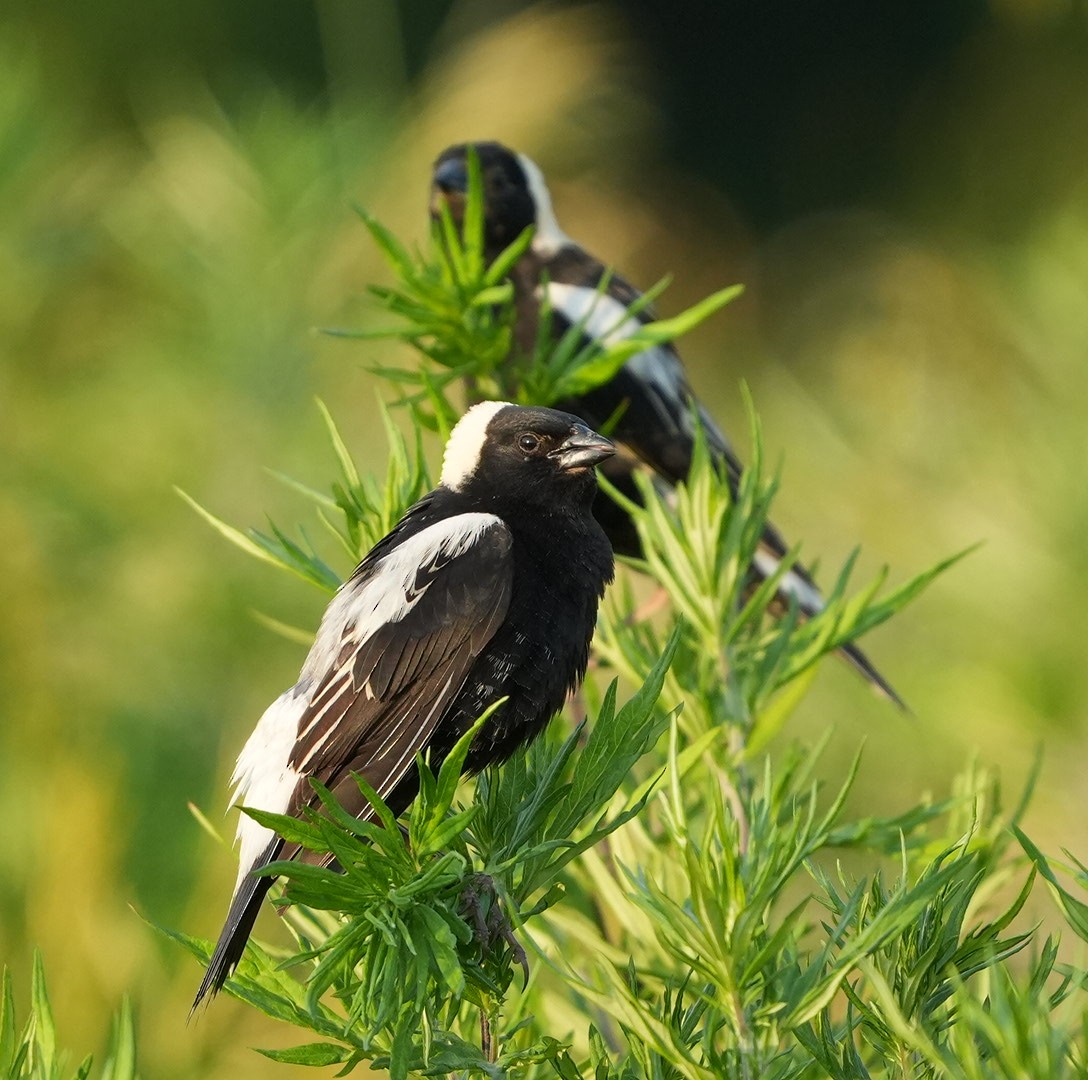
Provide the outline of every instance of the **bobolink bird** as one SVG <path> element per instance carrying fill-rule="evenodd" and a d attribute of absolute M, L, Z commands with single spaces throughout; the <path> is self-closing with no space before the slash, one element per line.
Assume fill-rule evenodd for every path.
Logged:
<path fill-rule="evenodd" d="M 431 211 L 434 217 L 447 205 L 455 222 L 461 221 L 468 188 L 468 152 L 474 149 L 480 165 L 484 203 L 484 255 L 490 263 L 529 226 L 535 227 L 531 244 L 509 273 L 514 292 L 514 344 L 510 362 L 533 354 L 544 304 L 550 309 L 550 337 L 557 342 L 573 326 L 581 324 L 585 337 L 607 345 L 628 337 L 656 317 L 649 305 L 630 313 L 643 294 L 561 231 L 542 171 L 530 158 L 491 141 L 450 146 L 437 157 L 432 176 Z M 743 468 L 731 445 L 692 390 L 677 350 L 670 344 L 660 344 L 634 355 L 609 382 L 556 407 L 577 413 L 596 429 L 612 424 L 608 434 L 618 442 L 620 452 L 602 468 L 602 474 L 630 499 L 641 501 L 632 475 L 639 466 L 646 466 L 667 486 L 687 479 L 697 438 L 693 415 L 698 417 L 712 457 L 726 472 L 735 495 Z M 617 553 L 638 555 L 640 551 L 638 536 L 627 514 L 602 491 L 593 508 Z M 824 600 L 807 569 L 795 564 L 782 578 L 779 598 L 784 605 L 793 597 L 802 615 L 814 615 L 824 607 Z M 753 569 L 762 578 L 774 573 L 790 549 L 779 531 L 767 522 Z M 857 645 L 847 644 L 839 651 L 877 690 L 905 709 L 898 695 Z"/>
<path fill-rule="evenodd" d="M 416 754 L 428 750 L 435 769 L 460 737 L 496 700 L 508 698 L 475 735 L 464 767 L 471 773 L 500 762 L 537 736 L 584 676 L 600 598 L 613 575 L 613 550 L 591 511 L 597 487 L 595 467 L 614 453 L 614 446 L 574 416 L 557 410 L 487 402 L 468 410 L 447 441 L 439 485 L 410 508 L 394 529 L 373 548 L 330 602 L 297 682 L 268 707 L 242 751 L 232 778 L 235 803 L 292 816 L 317 803 L 310 779 L 323 783 L 350 812 L 365 819 L 372 811 L 351 774 L 360 774 L 396 814 L 403 811 L 417 794 Z M 300 850 L 244 815 L 239 822 L 240 866 L 226 921 L 193 1005 L 220 989 L 240 959 L 270 881 L 253 873 L 274 860 L 294 858 Z"/>

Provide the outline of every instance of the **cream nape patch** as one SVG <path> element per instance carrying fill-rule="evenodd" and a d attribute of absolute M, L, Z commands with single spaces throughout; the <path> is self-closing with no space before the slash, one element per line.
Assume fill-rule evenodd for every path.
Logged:
<path fill-rule="evenodd" d="M 554 212 L 551 197 L 542 172 L 535 162 L 523 154 L 518 154 L 517 158 L 525 175 L 529 190 L 535 209 L 535 230 L 531 246 L 536 253 L 546 258 L 554 254 L 563 247 L 572 245 L 573 241 L 560 227 Z"/>
<path fill-rule="evenodd" d="M 473 474 L 478 466 L 488 426 L 496 414 L 504 408 L 511 407 L 512 403 L 490 401 L 480 403 L 469 409 L 451 431 L 444 453 L 442 469 L 439 481 L 442 486 L 457 492 Z"/>

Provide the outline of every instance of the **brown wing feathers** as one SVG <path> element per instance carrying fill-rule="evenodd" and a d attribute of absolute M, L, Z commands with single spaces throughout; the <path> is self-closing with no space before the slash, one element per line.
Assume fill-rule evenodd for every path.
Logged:
<path fill-rule="evenodd" d="M 507 528 L 496 519 L 454 558 L 443 547 L 417 575 L 402 618 L 370 627 L 348 620 L 334 664 L 312 693 L 298 723 L 298 737 L 286 766 L 301 775 L 285 812 L 294 815 L 318 801 L 309 780 L 312 776 L 331 789 L 349 812 L 366 817 L 368 806 L 351 774 L 360 774 L 399 814 L 416 792 L 411 774 L 416 754 L 426 747 L 443 715 L 463 687 L 477 659 L 503 621 L 509 608 L 512 578 L 511 541 Z M 193 1009 L 207 993 L 220 988 L 240 958 L 271 879 L 247 875 L 241 880 Z M 271 861 L 299 857 L 299 848 L 273 838 L 254 863 L 253 870 Z M 374 575 L 365 573 L 357 579 L 359 589 L 372 585 Z"/>

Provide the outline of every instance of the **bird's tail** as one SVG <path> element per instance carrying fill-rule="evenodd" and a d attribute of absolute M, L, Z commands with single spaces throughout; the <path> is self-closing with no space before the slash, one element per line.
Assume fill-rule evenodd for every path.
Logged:
<path fill-rule="evenodd" d="M 744 468 L 727 438 L 694 395 L 674 350 L 650 350 L 629 361 L 612 385 L 629 399 L 631 407 L 621 415 L 612 433 L 665 480 L 674 484 L 685 480 L 691 468 L 696 438 L 695 414 L 712 461 L 723 467 L 733 496 L 737 496 Z M 794 597 L 802 614 L 812 616 L 824 608 L 824 598 L 806 569 L 797 563 L 784 575 L 778 591 L 784 606 Z M 624 512 L 602 493 L 594 507 L 620 554 L 641 553 L 641 543 L 631 524 L 623 525 Z M 790 547 L 772 522 L 766 520 L 753 568 L 762 579 L 774 573 Z M 907 712 L 907 706 L 858 646 L 848 643 L 839 650 L 843 657 L 880 693 Z M 618 455 L 604 471 L 609 481 L 636 502 L 642 501 L 631 476 L 632 462 Z M 592 393 L 566 407 L 582 416 L 581 404 L 589 404 L 590 422 L 600 425 L 592 407 L 594 400 Z"/>
<path fill-rule="evenodd" d="M 276 855 L 282 841 L 276 836 L 256 861 L 252 869 L 241 881 L 232 899 L 225 923 L 190 1011 L 190 1018 L 207 994 L 215 995 L 221 989 L 241 958 L 265 896 L 274 879 L 269 877 L 256 877 L 252 872 L 268 864 Z"/>
<path fill-rule="evenodd" d="M 824 598 L 810 575 L 802 566 L 794 564 L 783 576 L 779 585 L 779 596 L 785 604 L 791 599 L 795 600 L 802 615 L 815 616 L 825 607 Z M 880 673 L 859 646 L 850 642 L 839 647 L 838 653 L 880 693 L 904 711 L 909 712 L 909 708 L 890 684 Z M 756 572 L 762 579 L 768 577 L 777 571 L 784 554 L 784 543 L 774 527 L 767 523 L 762 546 L 757 550 L 753 565 Z"/>
<path fill-rule="evenodd" d="M 872 685 L 877 691 L 891 701 L 905 713 L 910 714 L 911 711 L 904 701 L 875 667 L 864 652 L 855 644 L 851 642 L 840 647 L 838 651 L 840 655 Z"/>

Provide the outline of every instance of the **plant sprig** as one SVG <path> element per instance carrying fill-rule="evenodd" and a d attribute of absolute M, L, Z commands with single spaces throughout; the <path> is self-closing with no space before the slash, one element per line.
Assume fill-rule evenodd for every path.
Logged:
<path fill-rule="evenodd" d="M 365 209 L 356 210 L 397 281 L 393 286 L 370 286 L 370 292 L 403 324 L 369 331 L 331 330 L 333 335 L 361 340 L 394 339 L 413 347 L 417 362 L 407 367 L 371 366 L 369 370 L 400 390 L 400 403 L 410 407 L 419 424 L 445 434 L 460 412 L 450 401 L 451 392 L 464 383 L 473 398 L 511 400 L 520 404 L 553 405 L 607 382 L 632 356 L 686 334 L 741 294 L 742 285 L 726 287 L 670 318 L 643 322 L 640 317 L 669 283 L 662 280 L 629 307 L 616 332 L 598 341 L 583 333 L 592 308 L 553 344 L 551 329 L 552 317 L 545 292 L 533 355 L 513 360 L 513 290 L 508 275 L 532 242 L 533 228 L 526 229 L 489 263 L 483 253 L 484 202 L 478 157 L 468 153 L 468 182 L 462 226 L 456 226 L 445 203 L 434 218 L 426 254 L 410 250 Z M 602 298 L 610 280 L 606 273 L 597 289 Z"/>
<path fill-rule="evenodd" d="M 17 1024 L 12 976 L 5 966 L 0 979 L 0 1076 L 6 1080 L 58 1080 L 69 1076 L 74 1080 L 91 1080 L 94 1059 L 89 1055 L 69 1072 L 69 1056 L 58 1044 L 57 1030 L 46 982 L 44 964 L 41 953 L 35 949 L 31 975 L 30 1013 L 21 1031 Z M 93 1075 L 99 1080 L 136 1080 L 136 1044 L 131 1006 L 125 998 L 114 1021 L 104 1063 Z"/>
<path fill-rule="evenodd" d="M 391 1074 L 625 1080 L 688 1078 L 886 1080 L 1085 1075 L 1084 972 L 1062 958 L 1053 936 L 1039 945 L 1022 915 L 1040 876 L 1075 934 L 1084 935 L 1084 905 L 1020 828 L 1028 794 L 1004 811 L 993 776 L 971 766 L 942 801 L 921 800 L 893 814 L 852 816 L 846 808 L 859 760 L 829 796 L 814 777 L 819 748 L 775 743 L 820 659 L 898 613 L 960 555 L 882 594 L 885 576 L 851 594 L 852 556 L 836 577 L 823 611 L 810 617 L 782 606 L 777 586 L 798 555 L 793 550 L 766 581 L 751 570 L 777 483 L 764 474 L 760 430 L 750 403 L 752 463 L 735 487 L 714 465 L 701 437 L 688 481 L 667 493 L 644 479 L 638 503 L 625 502 L 643 546 L 637 574 L 667 593 L 669 609 L 648 619 L 636 612 L 634 576 L 621 577 L 602 615 L 594 648 L 597 667 L 581 691 L 593 721 L 574 715 L 468 789 L 458 781 L 468 735 L 435 775 L 419 761 L 420 791 L 403 828 L 370 790 L 375 822 L 360 824 L 320 789 L 321 808 L 299 820 L 249 812 L 340 870 L 291 862 L 275 864 L 299 948 L 288 956 L 251 943 L 227 991 L 318 1039 L 267 1055 L 283 1062 L 351 1068 L 362 1062 Z M 636 349 L 668 340 L 729 299 L 728 289 L 673 320 L 650 324 L 601 352 L 583 348 L 577 326 L 550 352 L 542 342 L 509 388 L 509 270 L 530 239 L 525 234 L 490 267 L 483 258 L 478 168 L 470 162 L 472 180 L 463 228 L 441 216 L 428 256 L 412 253 L 376 221 L 363 217 L 397 278 L 376 295 L 406 325 L 392 332 L 426 358 L 415 370 L 382 370 L 412 411 L 415 445 L 389 424 L 390 467 L 383 485 L 361 476 L 326 413 L 340 474 L 329 495 L 300 487 L 347 555 L 358 558 L 426 487 L 421 430 L 446 431 L 459 411 L 450 394 L 465 379 L 477 394 L 554 401 L 608 377 Z M 336 579 L 310 546 L 280 529 L 245 534 L 213 518 L 213 525 L 247 552 L 328 588 Z M 211 945 L 174 935 L 204 960 Z M 634 689 L 622 708 L 617 676 Z M 520 978 L 523 948 L 530 959 L 528 982 Z"/>

